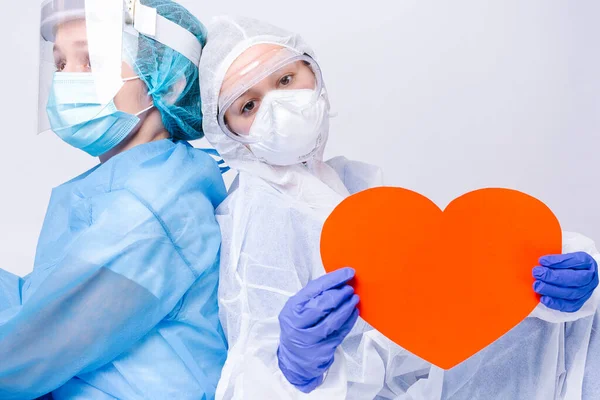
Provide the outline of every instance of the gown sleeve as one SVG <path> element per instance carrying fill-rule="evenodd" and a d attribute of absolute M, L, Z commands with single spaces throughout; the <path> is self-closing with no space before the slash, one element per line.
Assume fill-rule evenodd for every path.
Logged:
<path fill-rule="evenodd" d="M 35 269 L 24 284 L 24 291 L 33 283 L 35 290 L 31 289 L 25 301 L 21 301 L 20 286 L 24 282 L 3 272 L 0 277 L 2 305 L 0 311 L 0 397 L 7 400 L 34 398 L 54 390 L 74 376 L 100 367 L 128 349 L 170 313 L 200 274 L 185 258 L 177 241 L 186 229 L 185 220 L 175 229 L 169 226 L 143 201 L 127 190 L 118 190 L 90 200 L 88 213 L 79 213 L 92 221 L 84 224 L 72 223 L 72 229 L 79 229 L 69 247 L 61 258 L 47 263 Z M 202 229 L 203 241 L 213 260 L 218 251 L 220 236 L 211 201 L 195 203 L 195 213 L 209 213 L 215 224 Z"/>
<path fill-rule="evenodd" d="M 363 399 L 368 398 L 391 399 L 402 393 L 423 374 L 427 376 L 428 364 L 407 352 L 380 335 L 360 319 L 348 338 L 336 351 L 334 363 L 328 371 L 322 384 L 309 394 L 302 393 L 289 383 L 279 369 L 277 355 L 280 332 L 278 316 L 286 301 L 309 282 L 325 273 L 320 257 L 319 242 L 322 222 L 280 198 L 278 194 L 263 188 L 254 182 L 241 185 L 217 210 L 217 216 L 222 232 L 222 239 L 219 296 L 219 315 L 229 343 L 228 356 L 217 388 L 216 399 Z"/>
<path fill-rule="evenodd" d="M 219 314 L 229 345 L 228 355 L 216 392 L 216 399 L 346 399 L 346 382 L 344 358 L 340 351 L 323 384 L 310 394 L 304 394 L 289 383 L 279 369 L 277 355 L 280 331 L 278 315 L 286 301 L 309 281 L 323 274 L 323 266 L 314 263 L 314 252 L 318 250 L 318 227 L 300 213 L 295 212 L 275 195 L 262 191 L 258 187 L 249 194 L 247 186 L 234 192 L 217 210 L 217 219 L 221 227 L 222 239 L 219 291 Z"/>

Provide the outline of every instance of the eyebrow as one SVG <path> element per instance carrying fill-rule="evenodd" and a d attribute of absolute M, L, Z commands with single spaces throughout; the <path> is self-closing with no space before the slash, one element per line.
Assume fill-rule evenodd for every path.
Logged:
<path fill-rule="evenodd" d="M 74 46 L 80 49 L 88 46 L 88 41 L 86 40 L 79 40 L 79 41 L 72 42 Z M 61 51 L 61 47 L 54 43 L 53 52 L 57 52 Z"/>
<path fill-rule="evenodd" d="M 278 80 L 287 75 L 291 73 L 297 72 L 299 68 L 295 66 L 292 71 L 291 67 L 296 63 L 294 63 L 282 67 L 272 73 L 268 76 L 260 80 L 258 83 L 262 82 L 266 79 L 271 78 Z M 255 85 L 248 89 L 238 96 L 238 100 L 239 99 L 251 93 Z"/>
<path fill-rule="evenodd" d="M 244 104 L 247 100 L 247 96 L 248 97 L 252 98 L 253 96 L 250 92 L 252 88 L 243 93 L 231 104 L 230 108 L 236 104 L 238 104 L 243 98 L 243 102 Z"/>

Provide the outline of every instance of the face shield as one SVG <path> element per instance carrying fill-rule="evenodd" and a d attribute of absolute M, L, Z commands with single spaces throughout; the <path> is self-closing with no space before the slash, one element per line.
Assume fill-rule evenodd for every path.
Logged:
<path fill-rule="evenodd" d="M 41 7 L 39 101 L 38 110 L 38 131 L 43 132 L 51 130 L 55 132 L 74 131 L 88 122 L 99 119 L 116 111 L 114 100 L 125 83 L 139 76 L 135 66 L 140 45 L 140 34 L 149 37 L 177 51 L 198 65 L 202 48 L 196 37 L 180 26 L 157 14 L 156 9 L 142 5 L 138 0 L 45 0 Z"/>
<path fill-rule="evenodd" d="M 277 121 L 265 121 L 265 119 L 274 119 L 275 112 L 266 112 L 265 108 L 275 105 L 286 113 L 286 121 L 293 121 L 296 115 L 298 120 L 307 121 L 306 114 L 315 111 L 314 105 L 323 97 L 323 81 L 319 65 L 309 56 L 281 46 L 257 45 L 256 54 L 252 54 L 253 48 L 249 48 L 250 56 L 243 55 L 232 64 L 226 75 L 221 88 L 218 105 L 218 121 L 221 128 L 230 138 L 245 144 L 250 144 L 263 142 L 271 137 Z M 257 119 L 261 120 L 260 125 L 269 127 L 269 129 L 259 129 Z M 299 128 L 306 124 L 293 124 Z"/>

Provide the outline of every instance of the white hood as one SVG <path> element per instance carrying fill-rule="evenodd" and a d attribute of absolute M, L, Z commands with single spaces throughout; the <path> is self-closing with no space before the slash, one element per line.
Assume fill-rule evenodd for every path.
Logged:
<path fill-rule="evenodd" d="M 318 208 L 324 207 L 329 208 L 334 206 L 349 194 L 346 188 L 335 171 L 323 162 L 323 154 L 329 132 L 324 133 L 324 139 L 319 150 L 306 164 L 282 167 L 274 166 L 262 162 L 243 144 L 227 136 L 220 127 L 218 121 L 218 101 L 221 85 L 228 69 L 238 56 L 253 45 L 266 43 L 279 45 L 290 48 L 315 58 L 313 50 L 298 35 L 260 21 L 243 17 L 222 16 L 214 18 L 208 26 L 208 35 L 207 44 L 203 51 L 200 64 L 200 83 L 202 100 L 203 126 L 206 138 L 216 149 L 231 168 L 239 171 L 241 176 L 246 173 L 264 180 L 279 190 L 301 201 L 305 201 Z"/>

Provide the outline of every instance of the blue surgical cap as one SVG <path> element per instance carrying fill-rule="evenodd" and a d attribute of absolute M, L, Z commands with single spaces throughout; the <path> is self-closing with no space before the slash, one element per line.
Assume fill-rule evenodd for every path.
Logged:
<path fill-rule="evenodd" d="M 198 67 L 183 55 L 151 38 L 140 34 L 137 55 L 134 67 L 137 73 L 146 84 L 157 108 L 161 113 L 163 124 L 174 140 L 191 140 L 203 138 L 201 105 Z M 204 46 L 206 42 L 206 29 L 195 16 L 178 3 L 168 0 L 141 0 L 142 4 L 156 9 L 158 14 L 182 27 L 192 33 Z"/>

